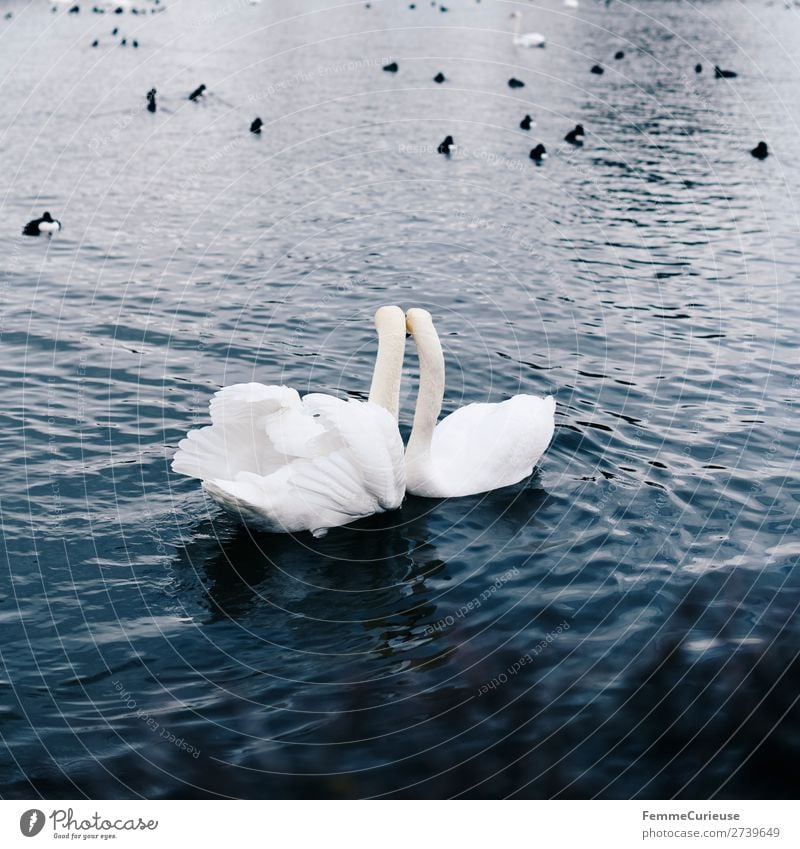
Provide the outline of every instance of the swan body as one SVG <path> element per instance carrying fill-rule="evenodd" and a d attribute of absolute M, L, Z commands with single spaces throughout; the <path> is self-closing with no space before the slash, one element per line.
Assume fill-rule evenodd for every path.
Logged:
<path fill-rule="evenodd" d="M 406 450 L 406 485 L 408 493 L 420 496 L 441 498 L 478 494 L 517 483 L 530 475 L 553 437 L 555 402 L 551 395 L 545 398 L 528 395 L 518 395 L 500 403 L 478 403 L 468 405 L 447 416 L 437 424 L 444 392 L 444 360 L 440 342 L 429 312 L 412 308 L 406 315 L 407 330 L 413 335 L 420 361 L 420 387 L 412 432 Z"/>
<path fill-rule="evenodd" d="M 521 33 L 522 15 L 518 10 L 511 13 L 511 17 L 515 19 L 515 31 L 513 37 L 513 42 L 515 46 L 522 47 L 546 47 L 546 38 L 543 34 L 536 32 Z"/>
<path fill-rule="evenodd" d="M 403 446 L 397 424 L 400 380 L 405 342 L 405 317 L 398 307 L 383 307 L 375 314 L 380 344 L 368 402 L 315 393 L 302 397 L 291 387 L 251 383 L 229 386 L 216 393 L 210 404 L 211 425 L 190 432 L 179 444 L 171 466 L 175 472 L 201 479 L 204 490 L 224 508 L 257 529 L 273 532 L 309 531 L 320 537 L 330 528 L 401 506 L 405 491 Z"/>

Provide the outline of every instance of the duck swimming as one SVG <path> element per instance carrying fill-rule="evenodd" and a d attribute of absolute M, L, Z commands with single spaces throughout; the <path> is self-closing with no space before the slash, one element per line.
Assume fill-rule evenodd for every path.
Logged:
<path fill-rule="evenodd" d="M 564 140 L 571 144 L 578 146 L 584 145 L 582 137 L 586 136 L 582 124 L 577 124 L 574 129 L 570 131 L 565 135 Z"/>
<path fill-rule="evenodd" d="M 435 82 L 440 84 L 446 81 L 446 79 L 445 75 L 441 72 L 440 72 L 436 74 L 437 75 L 433 78 L 434 82 Z"/>
<path fill-rule="evenodd" d="M 530 115 L 526 114 L 522 120 L 519 125 L 522 130 L 530 130 L 532 125 L 533 120 Z"/>
<path fill-rule="evenodd" d="M 768 147 L 765 141 L 760 141 L 755 148 L 750 151 L 752 156 L 755 158 L 762 160 L 766 159 L 768 155 Z"/>
<path fill-rule="evenodd" d="M 538 164 L 542 162 L 547 158 L 547 154 L 545 146 L 540 143 L 530 151 L 529 158 Z"/>
<path fill-rule="evenodd" d="M 202 96 L 206 90 L 206 84 L 202 84 L 190 94 L 188 98 L 191 101 L 195 102 Z"/>
<path fill-rule="evenodd" d="M 512 77 L 508 81 L 508 86 L 513 89 L 520 88 L 525 86 L 524 82 Z"/>
<path fill-rule="evenodd" d="M 724 78 L 735 78 L 739 75 L 735 71 L 722 69 L 718 66 L 715 66 L 714 69 L 715 75 L 715 79 Z"/>
<path fill-rule="evenodd" d="M 256 117 L 252 122 L 250 126 L 250 132 L 254 134 L 260 134 L 263 125 L 263 121 L 260 117 Z"/>
<path fill-rule="evenodd" d="M 397 62 L 392 62 L 383 66 L 382 70 L 391 73 L 396 73 L 399 68 Z"/>
<path fill-rule="evenodd" d="M 152 113 L 155 113 L 157 108 L 155 99 L 156 95 L 156 88 L 151 88 L 147 93 L 146 97 L 147 99 L 147 110 Z"/>
<path fill-rule="evenodd" d="M 454 143 L 453 137 L 449 134 L 442 143 L 438 146 L 437 151 L 439 154 L 443 154 L 449 156 L 451 153 L 450 148 Z"/>
<path fill-rule="evenodd" d="M 22 231 L 23 235 L 30 236 L 38 236 L 44 233 L 51 237 L 53 233 L 62 229 L 61 222 L 52 218 L 50 212 L 45 211 L 42 217 L 31 221 L 26 224 Z"/>

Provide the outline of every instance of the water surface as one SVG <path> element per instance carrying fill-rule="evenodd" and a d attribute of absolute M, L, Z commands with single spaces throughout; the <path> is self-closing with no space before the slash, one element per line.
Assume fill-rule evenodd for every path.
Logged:
<path fill-rule="evenodd" d="M 793 795 L 797 781 L 777 764 L 797 755 L 798 631 L 797 325 L 800 319 L 797 187 L 800 24 L 795 10 L 764 2 L 562 4 L 525 4 L 526 27 L 549 35 L 545 51 L 513 48 L 509 2 L 451 0 L 447 14 L 425 4 L 302 2 L 247 4 L 181 0 L 148 16 L 51 13 L 48 2 L 5 3 L 14 16 L 0 20 L 2 339 L 1 513 L 5 556 L 0 577 L 0 783 L 6 796 L 633 796 Z M 556 438 L 531 480 L 484 496 L 441 501 L 408 498 L 401 511 L 332 531 L 324 538 L 251 535 L 204 498 L 197 483 L 170 473 L 170 457 L 187 428 L 207 421 L 207 400 L 224 384 L 253 380 L 364 398 L 375 352 L 372 312 L 383 303 L 426 307 L 435 315 L 449 365 L 445 411 L 522 392 L 556 396 Z M 47 208 L 65 224 L 57 239 L 22 239 L 20 226 Z M 416 391 L 416 359 L 409 344 L 400 427 L 408 434 Z M 579 121 L 588 133 L 580 150 L 560 140 Z M 527 153 L 540 140 L 551 156 L 537 169 Z M 763 137 L 773 154 L 760 163 L 747 152 Z M 459 147 L 449 160 L 434 151 L 448 133 Z M 714 63 L 738 70 L 735 80 L 713 80 Z M 157 86 L 159 112 L 147 114 L 144 94 Z M 185 96 L 203 81 L 210 94 L 196 105 Z M 260 139 L 246 132 L 256 114 L 266 122 Z M 537 120 L 530 134 L 517 128 L 526 112 Z"/>

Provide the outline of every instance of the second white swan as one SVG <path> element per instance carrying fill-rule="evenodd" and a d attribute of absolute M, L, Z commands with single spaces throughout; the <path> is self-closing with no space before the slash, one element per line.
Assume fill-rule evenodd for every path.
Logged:
<path fill-rule="evenodd" d="M 513 36 L 513 42 L 515 46 L 522 47 L 539 47 L 544 48 L 546 45 L 546 37 L 542 33 L 534 32 L 521 33 L 522 19 L 522 14 L 518 11 L 513 11 L 510 16 L 515 19 L 515 30 Z"/>
<path fill-rule="evenodd" d="M 472 495 L 511 485 L 528 477 L 553 438 L 555 402 L 551 395 L 545 398 L 528 395 L 518 395 L 499 403 L 472 403 L 454 412 L 437 424 L 444 396 L 445 370 L 442 348 L 430 314 L 422 309 L 410 309 L 406 315 L 406 328 L 413 336 L 418 351 L 420 372 L 419 392 L 412 430 L 406 450 L 406 487 L 409 494 L 439 498 Z"/>

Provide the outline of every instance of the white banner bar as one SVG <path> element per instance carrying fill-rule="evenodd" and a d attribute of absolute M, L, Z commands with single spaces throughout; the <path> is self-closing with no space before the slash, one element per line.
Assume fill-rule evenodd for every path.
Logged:
<path fill-rule="evenodd" d="M 280 849 L 311 849 L 320 845 L 353 849 L 428 849 L 446 846 L 456 849 L 534 849 L 545 846 L 569 849 L 624 849 L 628 847 L 794 847 L 800 846 L 796 803 L 765 801 L 729 802 L 592 801 L 322 801 L 54 801 L 0 801 L 0 847 L 81 844 L 167 849 L 203 847 L 219 843 L 224 849 L 276 846 Z"/>

